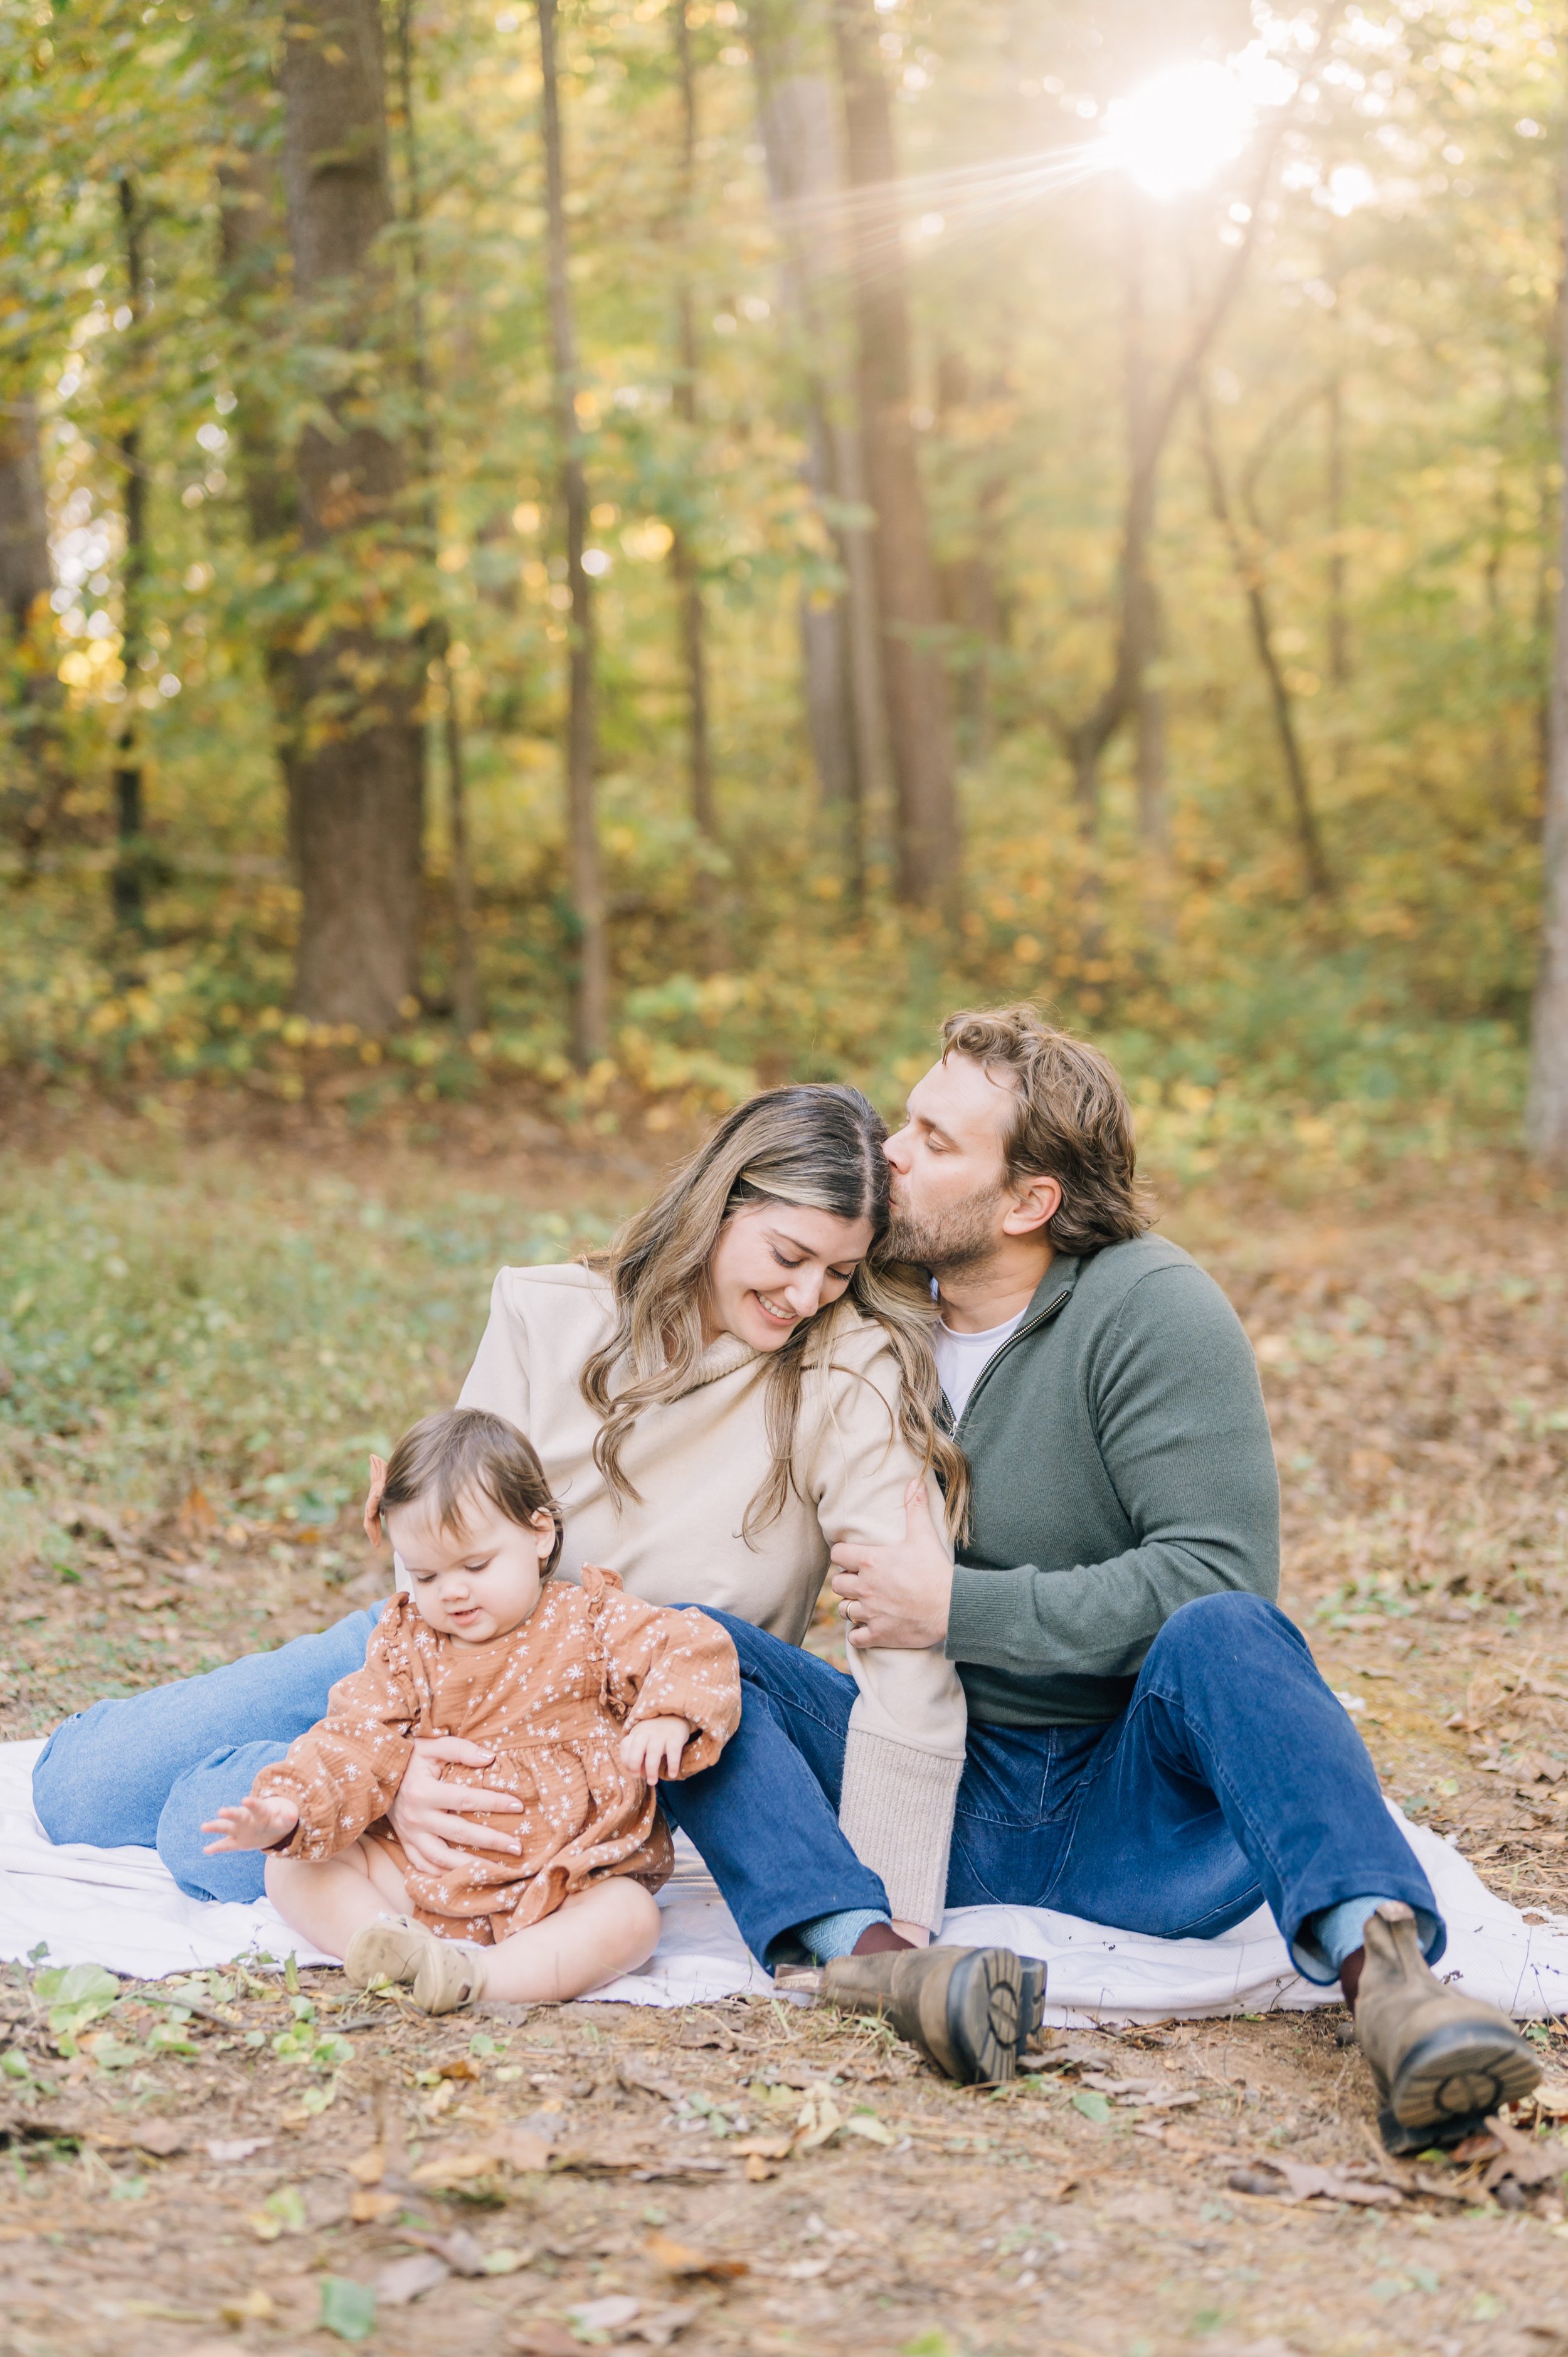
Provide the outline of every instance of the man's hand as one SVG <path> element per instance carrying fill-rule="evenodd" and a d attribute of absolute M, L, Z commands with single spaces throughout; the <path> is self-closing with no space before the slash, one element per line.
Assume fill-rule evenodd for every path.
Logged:
<path fill-rule="evenodd" d="M 682 1752 L 693 1733 L 691 1722 L 672 1715 L 648 1718 L 631 1728 L 618 1748 L 621 1764 L 629 1773 L 639 1776 L 650 1785 L 656 1785 L 662 1775 L 678 1778 Z"/>
<path fill-rule="evenodd" d="M 944 1640 L 950 1609 L 952 1566 L 930 1518 L 924 1480 L 917 1476 L 905 1492 L 906 1534 L 902 1541 L 871 1547 L 841 1544 L 832 1549 L 832 1586 L 849 1626 L 848 1643 L 857 1648 L 877 1647 L 894 1650 L 928 1650 Z"/>
<path fill-rule="evenodd" d="M 243 1851 L 269 1850 L 296 1830 L 300 1815 L 295 1803 L 280 1796 L 257 1798 L 253 1793 L 239 1803 L 220 1807 L 216 1819 L 202 1825 L 201 1830 L 222 1837 L 206 1846 L 205 1855 Z"/>
<path fill-rule="evenodd" d="M 517 1838 L 495 1829 L 471 1824 L 467 1813 L 521 1812 L 525 1804 L 514 1794 L 446 1782 L 439 1772 L 442 1762 L 482 1768 L 492 1763 L 494 1753 L 458 1737 L 416 1738 L 411 1760 L 388 1812 L 392 1827 L 414 1870 L 429 1875 L 447 1874 L 466 1867 L 465 1852 L 482 1850 L 519 1855 L 522 1845 Z"/>

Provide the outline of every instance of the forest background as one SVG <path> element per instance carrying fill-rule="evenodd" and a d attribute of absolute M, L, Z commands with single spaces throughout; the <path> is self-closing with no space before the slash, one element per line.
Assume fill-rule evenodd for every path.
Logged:
<path fill-rule="evenodd" d="M 1429 8 L 988 0 L 570 0 L 28 5 L 0 5 L 0 569 L 5 595 L 0 1050 L 15 1080 L 169 1103 L 218 1087 L 339 1102 L 355 1122 L 519 1079 L 579 1123 L 675 1125 L 781 1075 L 854 1076 L 895 1103 L 949 1005 L 1028 994 L 1112 1049 L 1166 1166 L 1317 1165 L 1518 1136 L 1538 959 L 1557 547 L 1563 62 L 1554 16 L 1515 0 L 1470 16 Z"/>

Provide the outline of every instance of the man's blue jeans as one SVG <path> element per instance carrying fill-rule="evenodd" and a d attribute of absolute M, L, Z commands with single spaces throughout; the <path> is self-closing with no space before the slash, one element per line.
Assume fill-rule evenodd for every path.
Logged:
<path fill-rule="evenodd" d="M 252 1654 L 211 1672 L 121 1699 L 100 1701 L 58 1727 L 34 1770 L 34 1809 L 52 1842 L 155 1846 L 183 1890 L 196 1898 L 249 1901 L 263 1896 L 264 1860 L 258 1852 L 205 1857 L 200 1827 L 220 1806 L 242 1800 L 261 1768 L 282 1758 L 291 1742 L 323 1717 L 333 1683 L 363 1664 L 368 1639 L 383 1608 L 379 1605 L 269 1652 Z"/>
<path fill-rule="evenodd" d="M 1042 1906 L 1144 1934 L 1210 1938 L 1236 1925 L 1265 1900 L 1310 1978 L 1334 1977 L 1301 1931 L 1320 1911 L 1364 1893 L 1407 1901 L 1423 1918 L 1429 1961 L 1441 1953 L 1444 1935 L 1430 1885 L 1382 1800 L 1374 1767 L 1348 1715 L 1320 1677 L 1303 1637 L 1277 1608 L 1247 1593 L 1195 1599 L 1177 1611 L 1155 1638 L 1126 1709 L 1110 1726 L 1025 1729 L 972 1723 L 958 1798 L 947 1896 L 949 1907 L 1006 1903 Z M 825 1663 L 726 1614 L 715 1613 L 736 1641 L 745 1681 L 742 1725 L 713 1768 L 683 1782 L 660 1786 L 660 1804 L 703 1856 L 754 1953 L 765 1961 L 798 1923 L 854 1908 L 887 1911 L 884 1886 L 851 1851 L 835 1821 L 854 1681 Z"/>

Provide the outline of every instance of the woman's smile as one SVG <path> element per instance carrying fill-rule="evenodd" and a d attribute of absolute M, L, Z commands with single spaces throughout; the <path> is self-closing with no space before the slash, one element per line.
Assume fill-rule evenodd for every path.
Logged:
<path fill-rule="evenodd" d="M 762 1293 L 754 1290 L 752 1297 L 767 1318 L 772 1323 L 783 1328 L 791 1328 L 800 1322 L 798 1313 L 791 1308 L 778 1303 Z"/>

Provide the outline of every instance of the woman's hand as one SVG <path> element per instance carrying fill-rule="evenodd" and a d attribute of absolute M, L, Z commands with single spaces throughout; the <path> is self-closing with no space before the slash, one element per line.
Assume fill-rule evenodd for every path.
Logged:
<path fill-rule="evenodd" d="M 877 1546 L 835 1545 L 831 1554 L 835 1571 L 831 1583 L 849 1628 L 846 1640 L 851 1646 L 926 1651 L 944 1641 L 950 1610 L 953 1566 L 931 1521 L 924 1481 L 918 1477 L 910 1481 L 905 1495 L 906 1533 L 902 1541 Z"/>
<path fill-rule="evenodd" d="M 663 1775 L 678 1778 L 682 1756 L 693 1732 L 692 1724 L 681 1717 L 670 1716 L 643 1719 L 628 1733 L 618 1749 L 621 1766 L 653 1787 Z"/>
<path fill-rule="evenodd" d="M 295 1831 L 300 1820 L 296 1804 L 281 1797 L 258 1797 L 252 1794 L 241 1803 L 220 1808 L 215 1820 L 201 1826 L 203 1831 L 222 1836 L 206 1846 L 205 1855 L 243 1851 L 268 1851 Z"/>
<path fill-rule="evenodd" d="M 458 1737 L 434 1737 L 414 1739 L 412 1758 L 388 1811 L 389 1822 L 413 1868 L 433 1877 L 466 1868 L 466 1852 L 481 1850 L 520 1855 L 521 1841 L 503 1832 L 469 1823 L 469 1813 L 521 1813 L 525 1803 L 513 1793 L 445 1782 L 440 1772 L 441 1762 L 483 1768 L 492 1763 L 495 1753 Z"/>

